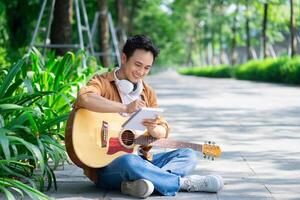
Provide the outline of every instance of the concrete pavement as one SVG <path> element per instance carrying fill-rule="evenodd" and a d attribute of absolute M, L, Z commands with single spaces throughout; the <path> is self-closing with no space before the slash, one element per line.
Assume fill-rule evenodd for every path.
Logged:
<path fill-rule="evenodd" d="M 172 126 L 171 139 L 201 143 L 205 141 L 214 141 L 221 147 L 223 152 L 221 157 L 215 161 L 204 160 L 199 156 L 199 163 L 194 172 L 202 175 L 216 173 L 222 175 L 225 181 L 225 186 L 222 191 L 217 194 L 201 193 L 192 193 L 180 192 L 176 197 L 162 197 L 155 194 L 147 199 L 176 199 L 241 200 L 272 199 L 293 200 L 300 199 L 300 88 L 292 86 L 225 79 L 216 79 L 182 76 L 170 71 L 147 78 L 147 82 L 155 88 L 158 96 L 160 106 L 165 109 L 165 117 Z M 130 199 L 131 197 L 123 195 L 117 191 L 106 191 L 98 189 L 82 175 L 82 171 L 77 167 L 70 165 L 65 165 L 65 169 L 56 171 L 58 186 L 58 191 L 51 191 L 46 193 L 57 199 Z M 158 151 L 167 149 L 154 149 Z"/>

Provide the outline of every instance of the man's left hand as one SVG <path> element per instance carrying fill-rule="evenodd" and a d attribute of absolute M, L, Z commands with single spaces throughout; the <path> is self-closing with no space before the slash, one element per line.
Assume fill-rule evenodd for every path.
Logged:
<path fill-rule="evenodd" d="M 150 135 L 156 138 L 161 138 L 165 137 L 166 133 L 166 131 L 164 127 L 159 125 L 158 124 L 160 120 L 160 117 L 158 116 L 154 119 L 144 119 L 143 121 L 143 125 L 147 127 L 147 130 Z"/>

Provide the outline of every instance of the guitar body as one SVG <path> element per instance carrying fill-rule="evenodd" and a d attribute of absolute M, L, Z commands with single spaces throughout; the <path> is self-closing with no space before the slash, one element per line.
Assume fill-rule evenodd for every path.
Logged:
<path fill-rule="evenodd" d="M 186 142 L 180 142 L 167 139 L 158 139 L 148 135 L 144 132 L 132 130 L 126 130 L 121 127 L 128 118 L 124 117 L 117 113 L 103 113 L 93 112 L 86 109 L 79 109 L 72 111 L 67 122 L 65 140 L 67 152 L 71 160 L 78 166 L 82 168 L 100 168 L 106 166 L 115 159 L 122 155 L 135 152 L 139 145 L 178 148 L 190 148 L 202 152 L 205 156 L 214 157 L 220 157 L 221 151 L 219 147 L 212 144 L 205 144 L 203 145 Z"/>
<path fill-rule="evenodd" d="M 120 137 L 123 131 L 122 128 L 122 124 L 128 119 L 116 113 L 100 113 L 94 112 L 84 109 L 79 109 L 75 114 L 73 119 L 72 134 L 72 143 L 75 155 L 81 163 L 78 165 L 82 166 L 82 164 L 94 168 L 98 168 L 106 166 L 116 158 L 122 155 L 129 153 L 133 153 L 139 145 L 129 144 L 124 144 Z M 134 133 L 133 130 L 129 137 L 134 137 Z"/>

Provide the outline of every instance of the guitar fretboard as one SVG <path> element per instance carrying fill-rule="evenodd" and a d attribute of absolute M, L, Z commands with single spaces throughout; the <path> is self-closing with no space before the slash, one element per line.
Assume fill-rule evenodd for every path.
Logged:
<path fill-rule="evenodd" d="M 151 136 L 146 136 L 142 135 L 140 136 L 134 140 L 135 145 L 136 144 L 143 145 L 147 145 L 159 147 L 176 148 L 190 148 L 196 151 L 202 152 L 202 145 L 198 144 L 191 143 L 187 142 L 181 142 L 168 139 L 158 139 Z"/>

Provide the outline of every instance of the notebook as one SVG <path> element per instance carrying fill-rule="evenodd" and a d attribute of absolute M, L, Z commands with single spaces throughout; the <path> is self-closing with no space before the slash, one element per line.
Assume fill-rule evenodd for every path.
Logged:
<path fill-rule="evenodd" d="M 163 111 L 163 109 L 157 108 L 141 108 L 132 115 L 122 126 L 125 129 L 129 129 L 141 131 L 145 131 L 146 129 L 146 128 L 142 123 L 144 119 L 155 119 L 157 115 L 160 115 Z"/>

